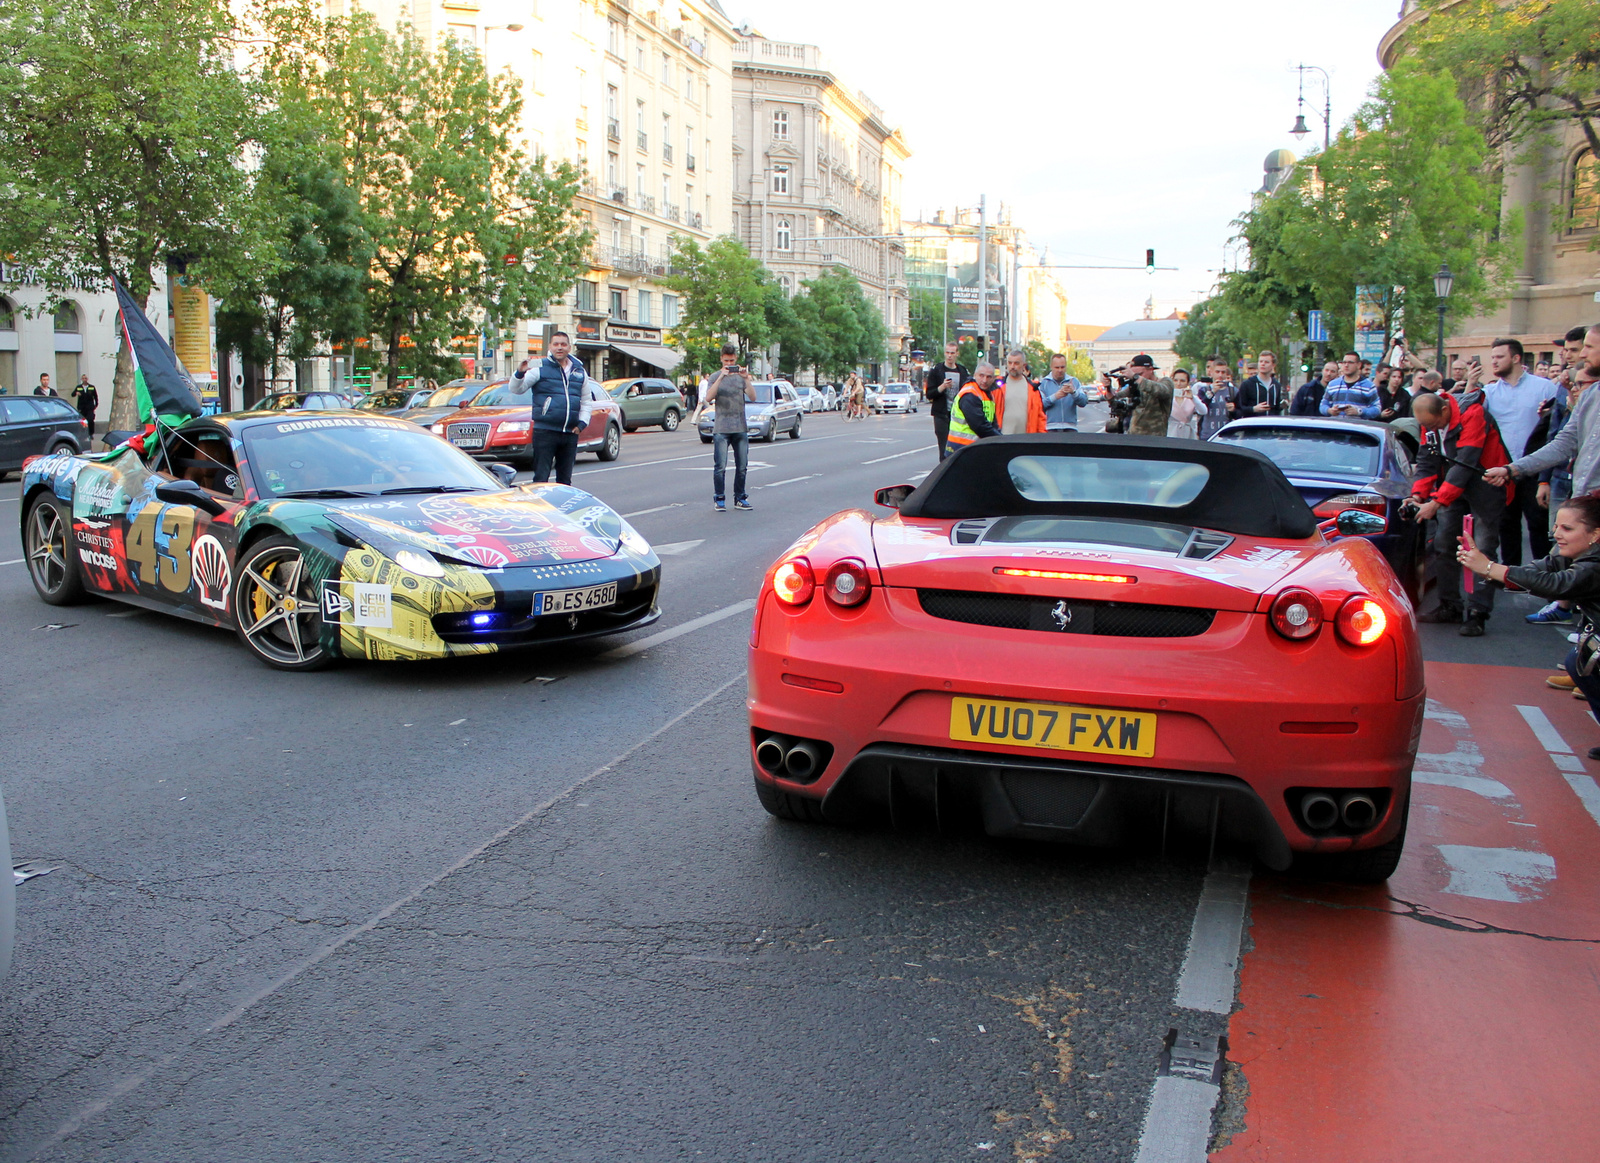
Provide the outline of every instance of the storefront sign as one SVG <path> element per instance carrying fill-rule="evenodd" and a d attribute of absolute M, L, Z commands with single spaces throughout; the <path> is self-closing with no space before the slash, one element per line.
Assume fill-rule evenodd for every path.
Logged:
<path fill-rule="evenodd" d="M 587 321 L 580 319 L 574 325 L 575 338 L 577 341 L 602 342 L 602 329 L 600 323 L 593 321 Z M 530 344 L 534 337 L 530 334 Z"/>
<path fill-rule="evenodd" d="M 607 342 L 638 343 L 656 345 L 661 345 L 661 330 L 656 328 L 612 324 L 608 324 L 605 333 Z"/>

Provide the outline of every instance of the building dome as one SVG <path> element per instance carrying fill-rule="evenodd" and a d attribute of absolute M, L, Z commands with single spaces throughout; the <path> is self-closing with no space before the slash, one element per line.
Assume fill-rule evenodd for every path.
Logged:
<path fill-rule="evenodd" d="M 1268 154 L 1263 163 L 1264 171 L 1269 172 L 1286 170 L 1297 162 L 1297 156 L 1289 149 L 1276 149 Z"/>

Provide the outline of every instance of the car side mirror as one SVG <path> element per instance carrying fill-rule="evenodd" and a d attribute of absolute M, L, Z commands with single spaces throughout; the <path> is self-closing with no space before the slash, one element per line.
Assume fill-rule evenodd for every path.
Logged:
<path fill-rule="evenodd" d="M 219 515 L 226 511 L 226 506 L 219 500 L 204 490 L 198 483 L 185 479 L 179 479 L 158 484 L 155 490 L 156 499 L 172 504 L 191 506 L 202 510 L 213 516 Z"/>
<path fill-rule="evenodd" d="M 1343 536 L 1370 536 L 1383 533 L 1387 527 L 1387 520 L 1382 516 L 1365 510 L 1355 509 L 1345 509 L 1337 515 L 1335 526 L 1337 532 Z"/>
<path fill-rule="evenodd" d="M 875 503 L 881 506 L 892 509 L 899 509 L 916 487 L 909 483 L 890 487 L 878 489 L 875 493 Z"/>
<path fill-rule="evenodd" d="M 510 464 L 502 462 L 492 462 L 483 466 L 504 486 L 509 488 L 514 485 L 517 470 Z"/>
<path fill-rule="evenodd" d="M 459 409 L 464 409 L 471 406 L 471 401 L 467 400 L 459 400 L 456 405 Z"/>

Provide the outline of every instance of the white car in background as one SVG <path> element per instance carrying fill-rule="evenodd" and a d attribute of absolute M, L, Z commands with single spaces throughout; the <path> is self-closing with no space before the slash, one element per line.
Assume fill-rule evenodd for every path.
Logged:
<path fill-rule="evenodd" d="M 796 386 L 795 391 L 805 412 L 811 413 L 828 410 L 826 398 L 822 391 L 815 387 Z"/>
<path fill-rule="evenodd" d="M 918 402 L 911 384 L 902 382 L 885 384 L 879 388 L 875 397 L 869 394 L 869 405 L 873 411 L 885 414 L 892 413 L 915 413 L 918 409 Z"/>

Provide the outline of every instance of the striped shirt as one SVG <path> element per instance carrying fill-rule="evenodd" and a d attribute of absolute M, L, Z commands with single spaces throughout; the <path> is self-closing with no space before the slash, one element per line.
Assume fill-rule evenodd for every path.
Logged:
<path fill-rule="evenodd" d="M 1369 419 L 1378 419 L 1381 411 L 1381 403 L 1378 390 L 1371 379 L 1349 381 L 1343 376 L 1335 379 L 1328 385 L 1320 407 L 1321 414 L 1327 416 L 1335 415 L 1333 409 L 1349 406 L 1359 407 L 1361 417 Z"/>

